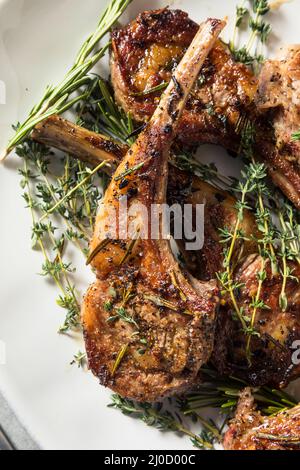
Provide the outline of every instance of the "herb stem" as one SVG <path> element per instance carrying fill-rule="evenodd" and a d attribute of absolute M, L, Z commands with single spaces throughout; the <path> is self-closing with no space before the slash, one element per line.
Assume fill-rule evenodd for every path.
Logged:
<path fill-rule="evenodd" d="M 96 50 L 100 41 L 109 31 L 114 24 L 125 10 L 132 0 L 111 0 L 103 15 L 102 15 L 95 32 L 91 34 L 81 48 L 75 60 L 74 64 L 57 87 L 48 86 L 43 97 L 40 101 L 33 109 L 23 124 L 19 127 L 14 136 L 9 142 L 7 149 L 1 160 L 7 156 L 14 148 L 26 139 L 37 124 L 54 114 L 61 114 L 74 105 L 75 103 L 84 98 L 85 94 L 72 99 L 72 94 L 80 89 L 91 78 L 87 75 L 98 62 L 105 54 L 110 44 L 108 43 L 98 50 Z"/>
<path fill-rule="evenodd" d="M 56 210 L 72 196 L 79 189 L 86 183 L 89 181 L 92 176 L 98 172 L 101 168 L 107 164 L 107 163 L 106 159 L 105 161 L 101 162 L 95 169 L 91 170 L 88 176 L 81 181 L 73 188 L 45 214 L 44 215 L 40 220 L 41 223 L 47 216 L 51 214 Z"/>

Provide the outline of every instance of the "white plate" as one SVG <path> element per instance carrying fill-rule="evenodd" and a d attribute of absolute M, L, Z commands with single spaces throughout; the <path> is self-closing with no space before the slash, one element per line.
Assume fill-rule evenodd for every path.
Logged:
<path fill-rule="evenodd" d="M 68 339 L 56 334 L 62 319 L 62 313 L 55 303 L 56 289 L 36 275 L 41 270 L 41 255 L 30 250 L 30 215 L 24 208 L 17 171 L 18 159 L 10 157 L 0 169 L 1 178 L 0 191 L 2 228 L 0 235 L 1 271 L 0 296 L 0 340 L 6 344 L 6 365 L 0 365 L 0 388 L 23 423 L 43 449 L 191 449 L 191 443 L 172 434 L 162 434 L 107 408 L 110 393 L 98 385 L 92 375 L 84 373 L 69 365 L 74 353 L 81 347 L 80 339 Z M 57 82 L 70 64 L 83 40 L 95 27 L 98 17 L 106 4 L 105 0 L 0 0 L 0 94 L 5 82 L 6 88 L 6 104 L 2 104 L 3 94 L 0 98 L 0 147 L 4 146 L 10 134 L 10 125 L 25 117 L 30 107 L 38 100 L 47 84 Z M 208 16 L 223 17 L 227 15 L 232 18 L 238 0 L 188 0 L 174 1 L 136 0 L 125 15 L 123 21 L 143 10 L 170 4 L 188 11 L 193 19 L 199 22 Z M 299 42 L 299 0 L 295 0 L 274 15 L 274 32 L 272 44 L 277 47 L 283 41 L 287 43 Z M 79 280 L 84 291 L 92 279 L 90 272 L 83 267 L 83 262 L 79 257 L 74 263 L 81 267 Z M 220 150 L 208 148 L 201 150 L 202 158 L 214 159 L 224 153 Z M 223 169 L 232 174 L 232 162 L 226 157 Z M 230 26 L 226 34 L 230 35 Z"/>

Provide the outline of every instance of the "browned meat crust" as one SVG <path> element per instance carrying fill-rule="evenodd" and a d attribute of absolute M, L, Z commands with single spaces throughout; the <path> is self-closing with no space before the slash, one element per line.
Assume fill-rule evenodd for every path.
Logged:
<path fill-rule="evenodd" d="M 270 60 L 265 63 L 259 77 L 259 88 L 257 98 L 257 106 L 263 115 L 264 119 L 270 121 L 274 129 L 273 142 L 269 143 L 261 140 L 260 151 L 266 162 L 268 162 L 271 176 L 275 184 L 280 187 L 290 200 L 300 209 L 300 141 L 292 141 L 292 134 L 300 130 L 300 46 L 298 45 L 281 50 L 278 60 Z"/>
<path fill-rule="evenodd" d="M 235 417 L 232 421 L 229 429 L 224 438 L 224 446 L 225 450 L 231 450 L 240 451 L 245 450 L 249 451 L 260 450 L 299 450 L 300 446 L 300 405 L 291 410 L 283 412 L 274 417 L 263 417 L 256 409 L 250 389 L 246 389 L 242 394 Z"/>
<path fill-rule="evenodd" d="M 212 51 L 195 86 L 182 117 L 179 129 L 178 140 L 186 145 L 196 145 L 204 143 L 218 144 L 236 152 L 240 149 L 241 131 L 247 120 L 256 126 L 256 150 L 257 158 L 262 159 L 268 167 L 272 180 L 299 209 L 300 207 L 300 173 L 299 164 L 300 146 L 299 142 L 291 142 L 291 134 L 300 129 L 300 93 L 299 89 L 300 59 L 299 46 L 291 47 L 284 59 L 276 61 L 267 61 L 259 78 L 259 82 L 245 66 L 234 61 L 224 44 L 219 42 Z M 161 92 L 142 94 L 160 84 L 170 80 L 172 66 L 175 66 L 194 36 L 197 27 L 183 11 L 163 9 L 155 11 L 147 11 L 141 14 L 129 25 L 113 33 L 112 38 L 112 54 L 111 65 L 112 79 L 116 97 L 121 106 L 138 121 L 146 121 L 151 117 L 157 105 Z"/>
<path fill-rule="evenodd" d="M 194 207 L 200 204 L 204 204 L 204 244 L 202 250 L 194 252 L 192 251 L 187 252 L 184 250 L 185 240 L 181 243 L 178 243 L 188 267 L 189 272 L 199 279 L 208 281 L 216 278 L 216 274 L 222 272 L 224 268 L 223 263 L 223 247 L 220 237 L 220 228 L 226 228 L 232 233 L 236 224 L 237 218 L 236 199 L 228 193 L 216 188 L 200 179 L 199 177 L 179 171 L 177 168 L 170 166 L 168 189 L 168 204 L 190 204 Z M 233 259 L 234 264 L 238 261 L 240 265 L 250 254 L 257 253 L 258 249 L 256 240 L 261 236 L 257 229 L 254 215 L 250 211 L 246 211 L 240 228 L 245 235 L 246 240 L 241 240 L 237 242 L 235 253 Z"/>
<path fill-rule="evenodd" d="M 246 353 L 247 337 L 241 331 L 240 323 L 232 319 L 232 312 L 225 308 L 219 315 L 213 360 L 214 364 L 222 375 L 232 374 L 244 379 L 250 384 L 254 386 L 269 384 L 283 387 L 300 375 L 300 365 L 292 358 L 295 353 L 295 341 L 299 341 L 300 335 L 300 308 L 299 283 L 295 280 L 289 278 L 286 289 L 286 293 L 288 300 L 288 307 L 284 312 L 279 304 L 280 293 L 282 288 L 282 275 L 272 276 L 270 265 L 267 270 L 267 278 L 264 283 L 262 293 L 260 297 L 268 307 L 268 309 L 258 309 L 254 326 L 259 335 L 251 337 L 251 365 L 249 365 Z M 241 290 L 240 304 L 244 306 L 244 314 L 252 319 L 253 312 L 252 303 L 257 291 L 259 273 L 262 265 L 261 258 L 253 254 L 240 268 L 235 280 L 245 285 Z M 300 266 L 290 262 L 289 267 L 295 278 L 300 275 Z"/>
<path fill-rule="evenodd" d="M 140 238 L 134 244 L 132 238 L 120 240 L 110 234 L 113 222 L 107 208 L 116 208 L 117 227 L 121 221 L 119 212 L 120 202 L 125 195 L 129 196 L 130 209 L 138 204 L 147 208 L 149 214 L 153 204 L 163 204 L 166 200 L 169 153 L 187 97 L 202 65 L 225 23 L 218 20 L 209 20 L 201 26 L 192 44 L 178 67 L 170 84 L 149 124 L 129 151 L 117 170 L 106 193 L 97 218 L 94 236 L 91 244 L 92 262 L 99 279 L 86 296 L 83 308 L 83 321 L 87 353 L 90 367 L 101 382 L 124 396 L 142 401 L 154 401 L 187 388 L 194 382 L 201 366 L 209 360 L 213 345 L 216 308 L 218 303 L 216 282 L 202 283 L 191 277 L 179 265 L 175 259 L 168 241 L 161 236 L 161 223 L 158 240 Z M 146 228 L 140 208 L 130 220 L 130 225 L 136 224 L 137 235 Z M 108 242 L 99 253 L 98 248 L 107 238 Z M 130 168 L 135 170 L 122 177 Z"/>
<path fill-rule="evenodd" d="M 163 9 L 159 10 L 142 12 L 132 23 L 112 33 L 112 49 L 111 70 L 114 89 L 117 100 L 126 111 L 131 113 L 137 121 L 146 121 L 151 117 L 157 106 L 161 92 L 154 93 L 144 96 L 136 95 L 170 80 L 172 72 L 172 67 L 176 66 L 195 35 L 198 25 L 188 18 L 187 13 L 179 10 Z M 252 102 L 257 89 L 257 80 L 245 66 L 234 61 L 223 44 L 219 41 L 207 59 L 196 84 L 189 99 L 181 120 L 178 133 L 178 139 L 187 145 L 203 143 L 215 143 L 236 151 L 240 147 L 239 126 L 241 118 L 252 113 Z"/>

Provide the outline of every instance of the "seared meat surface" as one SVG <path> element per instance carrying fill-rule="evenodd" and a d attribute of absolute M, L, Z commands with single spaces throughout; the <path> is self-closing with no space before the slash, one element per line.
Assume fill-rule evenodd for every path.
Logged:
<path fill-rule="evenodd" d="M 184 248 L 186 240 L 178 240 L 178 244 L 185 259 L 189 272 L 199 279 L 204 280 L 210 280 L 215 278 L 216 273 L 222 271 L 223 253 L 223 248 L 220 242 L 220 227 L 233 231 L 237 218 L 236 199 L 227 193 L 203 181 L 195 175 L 181 170 L 171 163 L 169 167 L 167 199 L 169 206 L 176 204 L 191 204 L 195 206 L 199 204 L 205 204 L 204 229 L 204 247 L 199 251 L 191 251 L 187 252 Z M 31 135 L 33 139 L 48 146 L 67 152 L 72 156 L 95 167 L 105 160 L 109 163 L 105 169 L 110 176 L 113 170 L 130 149 L 126 146 L 108 139 L 104 136 L 100 135 L 78 126 L 58 116 L 54 115 L 37 126 Z M 240 260 L 257 251 L 257 244 L 251 239 L 252 235 L 259 237 L 259 233 L 254 233 L 256 225 L 254 216 L 246 210 L 241 229 L 248 239 L 238 241 L 236 253 Z"/>
<path fill-rule="evenodd" d="M 170 166 L 169 180 L 168 185 L 168 203 L 171 205 L 175 203 L 183 204 L 191 204 L 195 209 L 197 205 L 204 204 L 204 244 L 201 250 L 197 251 L 186 251 L 184 248 L 186 240 L 177 242 L 181 250 L 189 271 L 197 278 L 203 280 L 208 280 L 215 279 L 217 274 L 224 270 L 223 262 L 224 258 L 223 251 L 224 248 L 221 242 L 220 233 L 220 228 L 227 229 L 231 232 L 233 231 L 237 221 L 236 199 L 231 195 L 225 191 L 216 188 L 194 175 L 190 175 L 175 168 Z M 254 215 L 249 211 L 245 211 L 244 217 L 241 225 L 241 229 L 245 235 L 246 240 L 238 240 L 233 258 L 233 263 L 242 262 L 251 254 L 257 253 L 257 243 L 253 240 L 260 237 L 256 224 Z"/>
<path fill-rule="evenodd" d="M 285 312 L 280 306 L 280 296 L 283 280 L 280 274 L 273 276 L 271 270 L 270 264 L 267 265 L 267 278 L 264 282 L 260 298 L 268 308 L 258 309 L 255 318 L 254 328 L 258 334 L 251 337 L 251 366 L 246 355 L 248 337 L 241 330 L 241 325 L 239 321 L 233 319 L 232 311 L 227 308 L 220 312 L 218 322 L 213 360 L 214 364 L 222 375 L 231 374 L 246 380 L 250 384 L 254 386 L 269 384 L 283 387 L 300 375 L 300 365 L 293 358 L 297 348 L 296 343 L 300 338 L 300 300 L 299 283 L 296 278 L 300 276 L 300 265 L 289 262 L 289 267 L 295 279 L 288 279 L 286 289 L 288 304 Z M 253 313 L 253 300 L 256 296 L 258 285 L 258 274 L 261 270 L 263 260 L 257 255 L 252 255 L 239 268 L 236 275 L 236 280 L 243 285 L 239 299 L 240 305 L 244 306 L 244 314 L 252 319 Z"/>
<path fill-rule="evenodd" d="M 224 439 L 224 449 L 237 451 L 244 450 L 250 451 L 259 450 L 299 450 L 300 442 L 300 405 L 295 408 L 281 413 L 274 417 L 263 417 L 256 409 L 253 397 L 249 388 L 242 393 L 235 417 L 232 421 Z"/>
<path fill-rule="evenodd" d="M 224 307 L 219 315 L 214 355 L 214 363 L 222 374 L 231 373 L 245 379 L 255 386 L 269 383 L 283 386 L 300 375 L 300 367 L 292 363 L 293 343 L 300 338 L 300 329 L 298 292 L 299 286 L 296 281 L 289 280 L 287 288 L 289 307 L 285 313 L 279 308 L 279 298 L 282 285 L 282 276 L 272 277 L 270 272 L 264 286 L 263 297 L 270 310 L 258 310 L 254 327 L 261 336 L 253 336 L 251 343 L 252 360 L 250 368 L 245 354 L 247 339 L 240 330 L 240 324 L 233 320 L 230 308 Z M 219 191 L 196 178 L 171 167 L 169 173 L 168 200 L 170 204 L 176 202 L 197 204 L 205 202 L 205 243 L 202 251 L 187 253 L 182 249 L 189 272 L 199 279 L 207 281 L 216 277 L 214 273 L 223 271 L 223 249 L 219 239 L 219 227 L 226 227 L 230 230 L 234 226 L 236 219 L 235 200 L 225 193 Z M 298 130 L 298 120 L 297 75 L 299 55 L 297 46 L 289 49 L 286 59 L 266 62 L 260 77 L 259 93 L 255 103 L 264 117 L 267 112 L 268 120 L 274 124 L 274 141 L 271 146 L 269 139 L 260 147 L 272 161 L 276 142 L 282 143 L 279 149 L 279 160 L 290 168 L 296 165 L 295 157 L 288 157 L 288 152 L 296 156 L 299 147 L 298 142 L 290 143 L 292 132 Z M 101 136 L 93 135 L 88 131 L 66 124 L 58 131 L 61 124 L 60 118 L 51 118 L 36 131 L 33 138 L 58 146 L 64 150 L 69 149 L 83 158 L 87 155 L 93 156 L 97 162 L 101 158 L 106 158 L 114 164 L 114 151 L 118 161 L 126 152 L 126 147 L 109 145 L 105 140 L 102 144 Z M 250 305 L 257 288 L 257 276 L 261 265 L 259 257 L 253 256 L 241 265 L 237 273 L 237 281 L 246 282 L 246 287 L 241 289 L 240 303 L 245 303 L 246 312 L 251 318 L 252 310 Z M 257 247 L 251 240 L 253 229 L 256 225 L 252 215 L 248 214 L 244 221 L 243 233 L 251 235 L 248 242 L 236 247 L 236 256 L 239 256 L 239 263 L 248 255 L 257 252 Z M 155 108 L 154 95 L 146 97 L 132 97 L 149 104 Z M 173 17 L 182 18 L 185 14 L 173 12 L 167 16 L 169 22 Z M 294 275 L 299 275 L 299 266 L 289 266 L 294 270 Z M 274 165 L 271 170 L 276 177 L 280 174 Z M 297 179 L 297 173 L 293 169 L 292 177 Z M 111 153 L 102 153 L 104 148 Z M 165 9 L 158 17 L 165 14 Z M 284 185 L 286 188 L 295 186 Z"/>
<path fill-rule="evenodd" d="M 300 45 L 294 46 L 289 46 L 281 50 L 278 59 L 266 61 L 259 77 L 259 88 L 257 98 L 257 108 L 262 113 L 264 120 L 268 120 L 271 123 L 274 130 L 273 143 L 261 141 L 260 151 L 268 164 L 272 178 L 275 184 L 279 186 L 291 201 L 300 209 L 300 141 L 293 141 L 292 137 L 293 133 L 298 132 L 300 128 Z"/>
<path fill-rule="evenodd" d="M 299 209 L 300 207 L 300 172 L 298 163 L 300 143 L 291 141 L 291 134 L 300 128 L 299 88 L 300 58 L 299 46 L 290 47 L 283 60 L 267 61 L 258 80 L 244 65 L 235 62 L 223 42 L 218 42 L 209 56 L 194 87 L 179 125 L 178 141 L 188 146 L 206 143 L 219 144 L 234 152 L 239 151 L 245 123 L 250 122 L 255 126 L 255 155 L 266 163 L 272 180 Z M 197 26 L 183 11 L 164 9 L 155 11 L 147 11 L 141 14 L 129 25 L 114 32 L 112 38 L 111 74 L 116 98 L 120 105 L 138 121 L 147 121 L 152 115 L 158 103 L 161 91 L 151 92 L 153 88 L 170 80 L 172 67 L 175 67 L 194 36 Z"/>
<path fill-rule="evenodd" d="M 197 32 L 199 26 L 191 20 L 184 11 L 163 9 L 162 10 L 142 12 L 132 23 L 114 32 L 112 36 L 111 74 L 116 98 L 120 105 L 138 121 L 147 121 L 153 114 L 158 104 L 161 92 L 146 94 L 153 88 L 171 79 L 172 70 L 178 63 Z M 185 144 L 213 143 L 222 145 L 229 149 L 237 151 L 240 143 L 239 128 L 244 115 L 252 113 L 253 100 L 257 89 L 257 80 L 244 65 L 235 63 L 226 47 L 219 40 L 209 55 L 194 86 L 181 119 L 178 131 L 178 139 Z"/>
<path fill-rule="evenodd" d="M 169 152 L 177 131 L 179 120 L 191 89 L 206 58 L 224 25 L 220 20 L 208 20 L 200 29 L 177 69 L 172 80 L 150 122 L 119 166 L 100 206 L 93 239 L 91 243 L 91 260 L 99 279 L 91 288 L 85 298 L 82 314 L 86 347 L 90 368 L 102 383 L 124 396 L 141 401 L 154 401 L 177 392 L 182 392 L 192 386 L 202 365 L 208 361 L 213 348 L 216 308 L 218 303 L 216 282 L 200 282 L 193 278 L 179 266 L 171 250 L 169 241 L 162 236 L 162 228 L 160 223 L 158 240 L 154 240 L 141 235 L 145 231 L 150 235 L 141 208 L 141 204 L 150 211 L 152 204 L 163 204 L 166 200 Z M 129 196 L 129 210 L 135 205 L 135 213 L 126 224 L 130 235 L 129 239 L 117 239 L 111 235 L 114 223 L 110 216 L 112 209 L 116 209 L 118 231 L 124 222 L 119 211 L 121 202 L 125 195 Z"/>

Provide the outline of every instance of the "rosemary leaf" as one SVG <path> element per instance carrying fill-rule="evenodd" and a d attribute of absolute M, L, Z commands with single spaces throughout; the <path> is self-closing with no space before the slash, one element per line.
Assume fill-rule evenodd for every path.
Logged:
<path fill-rule="evenodd" d="M 55 87 L 49 86 L 41 100 L 33 109 L 24 123 L 20 125 L 15 135 L 9 142 L 4 158 L 18 145 L 26 139 L 37 124 L 47 118 L 54 114 L 61 114 L 72 106 L 80 99 L 78 98 L 72 98 L 72 94 L 80 89 L 85 82 L 92 79 L 86 76 L 105 54 L 110 44 L 108 44 L 96 51 L 100 40 L 104 37 L 125 10 L 132 0 L 111 0 L 111 1 L 103 14 L 94 33 L 90 35 L 81 48 L 72 67 L 67 73 L 61 83 Z"/>
<path fill-rule="evenodd" d="M 144 162 L 141 162 L 141 163 L 125 171 L 121 174 L 114 178 L 114 179 L 116 182 L 121 180 L 127 176 L 128 176 L 134 173 L 140 169 L 144 166 Z"/>
<path fill-rule="evenodd" d="M 149 95 L 164 90 L 168 87 L 168 83 L 165 82 L 161 83 L 161 84 L 150 89 L 139 92 L 132 93 L 131 96 L 136 97 L 148 96 Z"/>
<path fill-rule="evenodd" d="M 129 346 L 129 344 L 127 344 L 123 346 L 119 352 L 116 360 L 113 367 L 112 372 L 112 376 L 114 376 L 118 369 L 120 365 L 128 350 Z"/>

